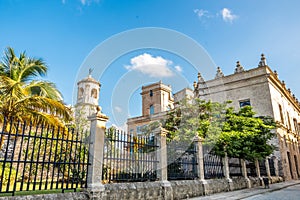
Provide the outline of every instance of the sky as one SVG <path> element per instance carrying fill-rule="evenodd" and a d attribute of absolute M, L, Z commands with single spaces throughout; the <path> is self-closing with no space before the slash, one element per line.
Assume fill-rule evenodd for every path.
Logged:
<path fill-rule="evenodd" d="M 161 80 L 167 84 L 171 84 L 174 92 L 186 87 L 192 87 L 193 81 L 197 79 L 197 72 L 201 71 L 207 80 L 216 73 L 216 66 L 220 66 L 225 75 L 233 74 L 237 61 L 240 61 L 246 70 L 258 66 L 261 52 L 265 54 L 269 66 L 278 72 L 279 76 L 299 99 L 300 97 L 299 75 L 300 71 L 300 19 L 299 15 L 300 1 L 296 0 L 281 1 L 276 0 L 174 0 L 28 0 L 0 0 L 0 48 L 2 56 L 7 46 L 14 48 L 17 53 L 25 51 L 29 56 L 43 59 L 49 65 L 49 72 L 45 79 L 54 82 L 62 93 L 66 103 L 75 105 L 76 101 L 76 81 L 88 75 L 88 69 L 93 68 L 93 77 L 101 82 L 100 103 L 104 113 L 110 117 L 110 123 L 120 126 L 125 123 L 127 117 L 137 116 L 141 114 L 141 86 Z"/>

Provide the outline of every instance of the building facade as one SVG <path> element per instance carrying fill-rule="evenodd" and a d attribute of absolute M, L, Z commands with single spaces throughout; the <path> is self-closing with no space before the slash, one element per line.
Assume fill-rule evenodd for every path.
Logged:
<path fill-rule="evenodd" d="M 174 94 L 172 94 L 172 90 L 171 86 L 163 84 L 162 81 L 142 87 L 141 97 L 142 95 L 142 116 L 130 118 L 127 121 L 128 132 L 132 134 L 141 134 L 144 126 L 152 122 L 161 120 L 165 118 L 168 111 L 174 108 L 179 101 L 186 97 L 193 98 L 193 90 L 189 88 L 185 88 Z"/>
<path fill-rule="evenodd" d="M 274 119 L 279 125 L 276 129 L 277 138 L 274 139 L 270 142 L 278 147 L 273 154 L 279 161 L 279 169 L 281 174 L 286 180 L 299 178 L 300 152 L 299 144 L 300 134 L 300 105 L 298 99 L 292 93 L 290 89 L 286 88 L 285 82 L 279 80 L 277 72 L 270 69 L 266 62 L 266 59 L 262 53 L 258 67 L 248 70 L 244 70 L 243 66 L 238 61 L 234 73 L 225 77 L 220 68 L 218 67 L 215 78 L 211 80 L 204 80 L 200 73 L 198 75 L 198 81 L 194 83 L 194 92 L 195 96 L 201 99 L 214 101 L 217 102 L 223 102 L 227 100 L 232 100 L 232 105 L 236 110 L 245 105 L 251 105 L 258 116 L 269 116 L 274 118 Z"/>

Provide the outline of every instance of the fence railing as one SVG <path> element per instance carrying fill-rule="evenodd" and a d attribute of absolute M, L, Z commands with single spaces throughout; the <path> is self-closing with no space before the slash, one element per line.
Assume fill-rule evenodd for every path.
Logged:
<path fill-rule="evenodd" d="M 87 187 L 87 183 L 95 176 L 99 182 L 106 183 L 150 181 L 162 180 L 211 179 L 233 176 L 242 176 L 241 161 L 236 158 L 224 159 L 214 154 L 210 147 L 206 145 L 202 145 L 202 141 L 196 138 L 192 143 L 183 145 L 179 143 L 166 143 L 166 135 L 161 127 L 159 134 L 150 135 L 133 135 L 111 128 L 107 129 L 92 122 L 93 126 L 90 133 L 96 133 L 95 128 L 99 127 L 102 131 L 97 132 L 98 139 L 91 139 L 93 134 L 83 133 L 70 129 L 39 125 L 27 124 L 17 120 L 10 119 L 3 122 L 0 126 L 0 193 L 14 193 L 20 191 L 43 190 L 73 190 Z M 248 176 L 257 177 L 255 163 L 246 161 L 246 171 Z M 274 159 L 268 159 L 271 175 L 276 175 Z M 264 161 L 259 165 L 262 176 L 266 167 Z M 95 145 L 98 151 L 104 151 L 95 156 Z M 101 139 L 102 144 L 100 149 L 98 143 Z M 94 170 L 93 167 L 101 170 Z"/>
<path fill-rule="evenodd" d="M 5 118 L 3 124 L 1 124 L 0 135 L 1 140 L 0 147 L 0 193 L 14 193 L 19 191 L 42 190 L 49 190 L 54 189 L 67 190 L 85 187 L 87 186 L 86 182 L 88 161 L 88 145 L 84 143 L 85 134 L 77 132 L 72 129 L 57 128 L 49 126 L 27 124 L 17 120 L 12 119 L 6 120 Z"/>
<path fill-rule="evenodd" d="M 268 176 L 266 167 L 265 162 L 267 161 L 263 160 L 259 162 L 260 174 L 262 176 L 267 176 L 267 174 Z"/>
<path fill-rule="evenodd" d="M 256 177 L 257 176 L 256 171 L 255 163 L 253 162 L 246 161 L 246 164 L 247 176 L 254 177 Z"/>
<path fill-rule="evenodd" d="M 126 182 L 151 181 L 156 180 L 156 167 L 157 163 L 156 154 L 157 147 L 156 142 L 154 136 L 137 136 L 120 131 L 112 128 L 106 130 L 105 137 L 104 155 L 103 162 L 103 168 L 102 179 L 104 183 L 121 182 Z"/>
<path fill-rule="evenodd" d="M 213 149 L 209 146 L 203 146 L 204 160 L 204 175 L 205 179 L 222 178 L 224 177 L 224 175 L 222 157 L 216 155 L 210 150 Z"/>
<path fill-rule="evenodd" d="M 230 177 L 241 176 L 242 176 L 242 169 L 241 162 L 239 158 L 229 158 L 228 162 L 229 161 L 228 165 L 229 163 L 229 173 Z"/>
<path fill-rule="evenodd" d="M 275 166 L 274 162 L 275 161 L 271 158 L 268 159 L 269 164 L 270 174 L 272 176 L 276 176 Z"/>
<path fill-rule="evenodd" d="M 199 177 L 196 170 L 196 167 L 198 164 L 196 157 L 196 153 L 198 153 L 196 150 L 195 145 L 193 142 L 190 144 L 185 144 L 181 142 L 172 142 L 168 144 L 167 143 L 168 164 L 168 180 L 182 180 L 195 179 Z"/>

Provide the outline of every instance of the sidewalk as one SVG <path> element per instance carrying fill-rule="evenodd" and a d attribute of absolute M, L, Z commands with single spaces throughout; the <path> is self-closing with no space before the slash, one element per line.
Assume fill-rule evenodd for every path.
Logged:
<path fill-rule="evenodd" d="M 295 185 L 300 184 L 300 180 L 293 180 L 291 181 L 278 183 L 274 184 L 270 184 L 270 189 L 266 189 L 263 187 L 262 186 L 254 188 L 249 189 L 237 190 L 235 191 L 218 193 L 206 196 L 191 198 L 193 200 L 231 200 L 242 199 L 256 195 L 274 191 L 278 190 L 291 186 Z"/>

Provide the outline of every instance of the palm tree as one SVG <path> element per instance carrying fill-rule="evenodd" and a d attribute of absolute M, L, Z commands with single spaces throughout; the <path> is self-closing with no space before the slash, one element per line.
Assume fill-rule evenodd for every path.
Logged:
<path fill-rule="evenodd" d="M 13 49 L 9 47 L 5 51 L 3 59 L 0 63 L 0 123 L 4 118 L 8 119 L 12 117 L 22 121 L 30 121 L 34 123 L 45 123 L 57 126 L 63 126 L 72 119 L 71 109 L 66 106 L 62 101 L 62 96 L 56 87 L 54 83 L 43 80 L 40 78 L 46 75 L 48 68 L 42 59 L 28 58 L 25 52 L 21 53 L 18 58 Z"/>

